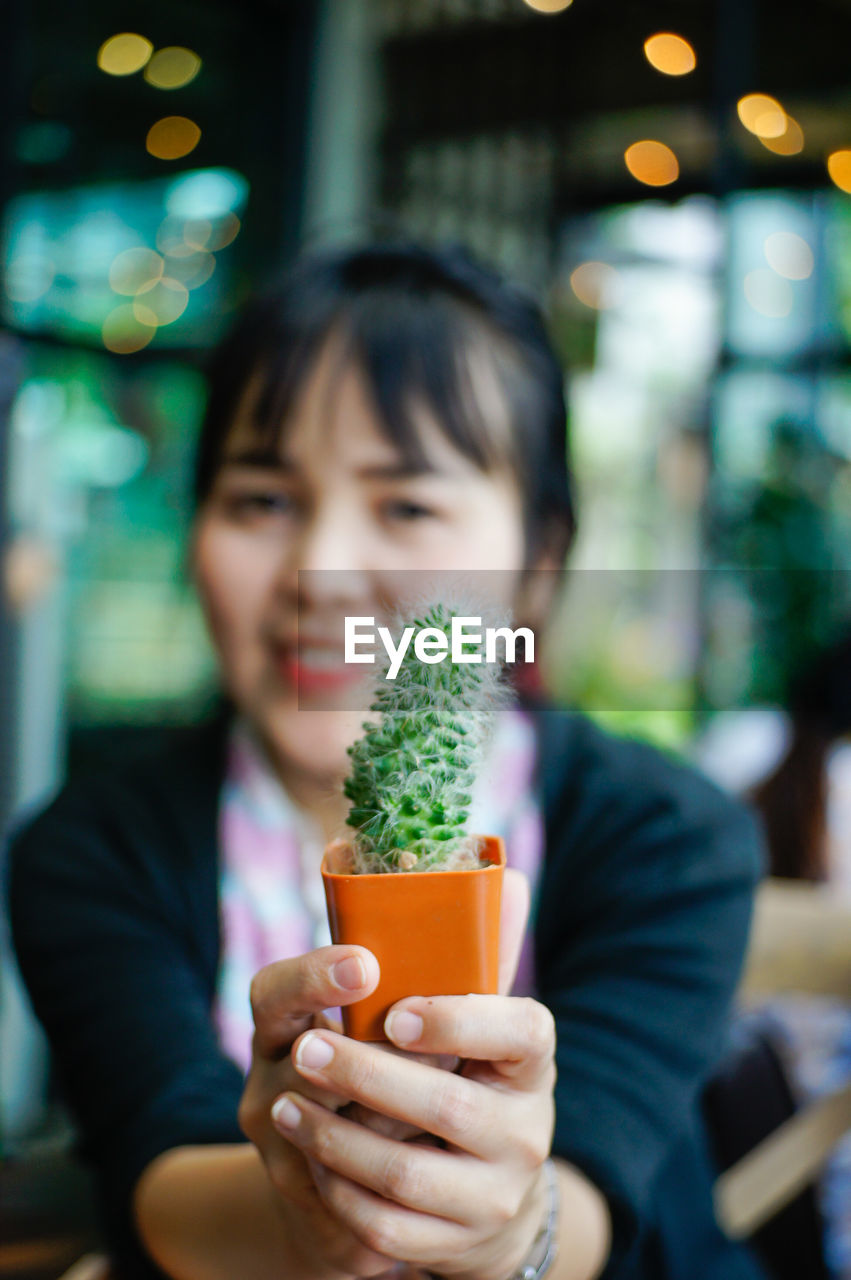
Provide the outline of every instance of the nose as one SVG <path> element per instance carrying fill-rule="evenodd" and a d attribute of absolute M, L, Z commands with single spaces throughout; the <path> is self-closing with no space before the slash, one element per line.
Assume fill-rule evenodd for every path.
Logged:
<path fill-rule="evenodd" d="M 291 588 L 296 591 L 301 608 L 332 605 L 343 606 L 368 598 L 371 593 L 368 539 L 356 512 L 350 510 L 341 502 L 330 502 L 319 505 L 303 518 L 297 534 L 288 547 L 283 571 Z"/>

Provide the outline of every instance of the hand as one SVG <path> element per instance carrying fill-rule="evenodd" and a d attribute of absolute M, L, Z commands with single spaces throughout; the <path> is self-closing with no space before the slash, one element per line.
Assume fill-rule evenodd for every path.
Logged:
<path fill-rule="evenodd" d="M 239 1126 L 260 1152 L 287 1226 L 288 1237 L 304 1265 L 304 1275 L 315 1275 L 318 1280 L 334 1280 L 340 1276 L 374 1277 L 387 1270 L 388 1260 L 362 1244 L 323 1204 L 304 1155 L 276 1131 L 270 1114 L 273 1103 L 283 1089 L 303 1086 L 288 1055 L 294 1040 L 308 1028 L 332 1027 L 323 1010 L 359 1000 L 375 989 L 379 975 L 377 960 L 366 948 L 333 946 L 268 966 L 256 974 L 250 991 L 255 1027 L 251 1067 L 239 1108 Z M 346 1096 L 320 1087 L 307 1091 L 323 1108 L 338 1109 L 350 1100 Z"/>
<path fill-rule="evenodd" d="M 321 1010 L 359 1000 L 376 988 L 379 967 L 371 953 L 360 947 L 327 947 L 305 956 L 271 965 L 257 974 L 252 985 L 252 1005 L 256 1027 L 252 1065 L 239 1111 L 240 1126 L 260 1152 L 296 1249 L 305 1262 L 306 1273 L 319 1277 L 344 1275 L 373 1276 L 387 1270 L 388 1258 L 366 1245 L 335 1215 L 321 1197 L 305 1156 L 274 1127 L 271 1116 L 272 1103 L 285 1091 L 294 1089 L 327 1110 L 335 1111 L 345 1106 L 349 1124 L 375 1129 L 398 1143 L 423 1140 L 418 1126 L 377 1111 L 317 1082 L 313 1087 L 295 1072 L 289 1051 L 295 1040 L 309 1028 L 335 1029 Z M 500 990 L 509 989 L 515 971 L 528 909 L 528 891 L 524 877 L 510 870 L 506 872 L 501 923 L 500 964 Z M 458 1065 L 456 1055 L 440 1055 L 430 1061 L 445 1071 Z M 389 1046 L 371 1046 L 371 1052 L 386 1055 L 398 1052 Z M 418 1056 L 418 1066 L 427 1060 Z"/>
<path fill-rule="evenodd" d="M 297 1036 L 295 1068 L 299 1083 L 275 1107 L 276 1125 L 305 1156 L 325 1207 L 361 1246 L 384 1258 L 404 1259 L 443 1273 L 499 1280 L 522 1264 L 546 1210 L 540 1168 L 549 1151 L 553 1125 L 554 1033 L 550 1013 L 532 1000 L 471 996 L 405 1000 L 396 1005 L 385 1028 L 393 1041 L 406 1050 L 402 1057 L 390 1057 L 382 1046 L 359 1044 L 333 1032 Z M 503 902 L 500 989 L 510 989 L 526 919 L 528 895 L 522 876 L 508 872 Z M 435 1068 L 447 1054 L 469 1060 L 458 1076 Z M 324 1067 L 309 1066 L 311 1044 L 335 1055 Z M 333 1113 L 323 1102 L 346 1097 L 354 1100 L 343 1115 Z M 364 1117 L 383 1118 L 383 1124 L 363 1124 Z M 286 1125 L 287 1113 L 298 1121 L 294 1130 Z"/>
<path fill-rule="evenodd" d="M 324 1205 L 361 1245 L 382 1257 L 403 1260 L 447 1276 L 502 1280 L 522 1265 L 547 1209 L 541 1170 L 550 1148 L 554 1119 L 554 1027 L 550 1012 L 533 1000 L 473 995 L 462 997 L 411 998 L 398 1003 L 387 1017 L 386 1031 L 396 1045 L 428 1054 L 451 1053 L 468 1060 L 459 1076 L 406 1057 L 392 1057 L 373 1045 L 355 1042 L 328 1030 L 304 1033 L 294 1045 L 295 1068 L 305 1085 L 287 1094 L 275 1110 L 275 1123 L 308 1160 Z M 316 1103 L 307 1095 L 317 1087 L 355 1099 L 361 1105 L 421 1130 L 428 1138 L 417 1143 L 402 1142 L 369 1129 Z"/>

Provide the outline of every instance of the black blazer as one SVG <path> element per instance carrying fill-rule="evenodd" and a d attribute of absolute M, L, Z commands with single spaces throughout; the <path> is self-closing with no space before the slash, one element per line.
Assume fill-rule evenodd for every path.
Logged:
<path fill-rule="evenodd" d="M 558 1047 L 554 1152 L 583 1170 L 607 1195 L 614 1220 L 614 1245 L 606 1280 L 752 1280 L 760 1274 L 749 1253 L 723 1239 L 711 1216 L 712 1175 L 698 1103 L 700 1089 L 718 1056 L 747 938 L 753 888 L 762 871 L 761 847 L 752 818 L 702 777 L 644 745 L 610 736 L 579 715 L 536 706 L 539 755 L 537 781 L 546 819 L 546 856 L 534 926 L 539 995 L 557 1019 Z M 15 949 L 33 1004 L 48 1033 L 63 1087 L 79 1128 L 82 1151 L 97 1171 L 110 1239 L 128 1274 L 156 1275 L 135 1240 L 129 1209 L 134 1184 L 150 1160 L 182 1144 L 244 1142 L 236 1120 L 242 1073 L 220 1050 L 210 1014 L 219 962 L 217 807 L 224 769 L 227 715 L 208 725 L 166 733 L 157 748 L 68 786 L 47 809 L 15 834 L 10 845 L 9 899 Z"/>

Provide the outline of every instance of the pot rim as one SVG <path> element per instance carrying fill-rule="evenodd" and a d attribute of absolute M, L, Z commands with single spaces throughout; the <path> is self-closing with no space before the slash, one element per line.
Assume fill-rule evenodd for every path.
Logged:
<path fill-rule="evenodd" d="M 320 870 L 323 880 L 332 881 L 356 881 L 361 882 L 409 879 L 413 877 L 428 877 L 432 879 L 440 875 L 463 876 L 478 875 L 502 870 L 506 864 L 506 855 L 504 841 L 501 836 L 470 833 L 485 842 L 482 852 L 487 852 L 491 855 L 489 865 L 481 867 L 427 870 L 415 870 L 392 872 L 372 872 L 364 873 L 332 871 L 326 866 L 330 844 L 323 853 Z"/>

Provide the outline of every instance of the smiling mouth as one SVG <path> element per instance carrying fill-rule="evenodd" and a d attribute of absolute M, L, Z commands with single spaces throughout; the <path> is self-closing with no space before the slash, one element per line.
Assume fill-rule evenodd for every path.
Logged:
<path fill-rule="evenodd" d="M 285 646 L 277 651 L 277 667 L 285 682 L 301 694 L 326 693 L 349 688 L 364 679 L 364 666 L 346 663 L 342 649 L 336 647 L 314 646 L 304 643 L 297 646 Z"/>

